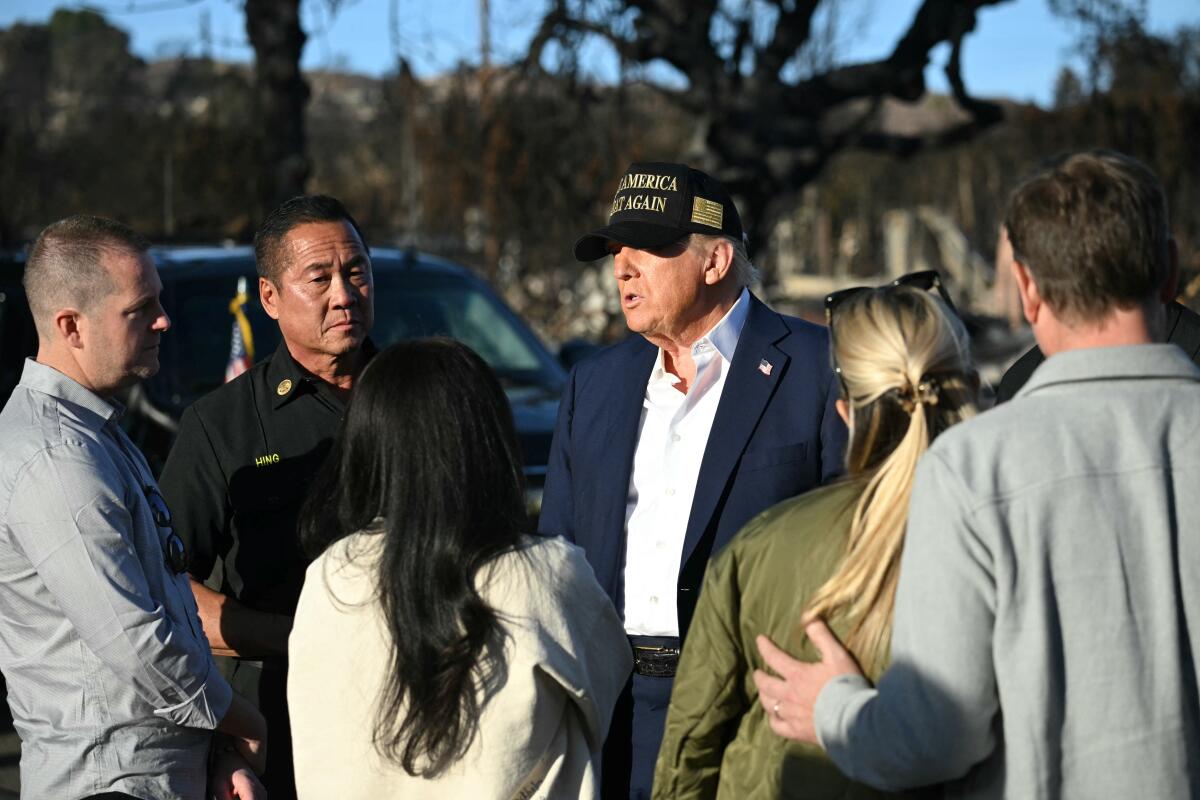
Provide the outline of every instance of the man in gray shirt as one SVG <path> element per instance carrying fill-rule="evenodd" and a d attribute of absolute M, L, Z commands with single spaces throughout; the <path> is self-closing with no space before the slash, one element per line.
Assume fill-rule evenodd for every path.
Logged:
<path fill-rule="evenodd" d="M 895 606 L 891 668 L 873 689 L 822 623 L 808 627 L 824 661 L 803 666 L 759 638 L 765 660 L 781 678 L 756 675 L 761 702 L 778 734 L 820 743 L 847 775 L 886 790 L 944 782 L 949 796 L 1031 798 L 1200 797 L 1200 701 L 1196 655 L 1200 641 L 1200 371 L 1178 347 L 1164 343 L 1165 303 L 1173 299 L 1179 272 L 1161 185 L 1142 164 L 1116 153 L 1092 152 L 1058 159 L 1024 182 L 1011 198 L 1006 222 L 1015 251 L 1014 271 L 1026 316 L 1047 359 L 1012 401 L 940 436 L 918 466 Z"/>
<path fill-rule="evenodd" d="M 247 766 L 262 768 L 266 724 L 250 703 L 235 695 L 214 667 L 187 580 L 185 553 L 144 458 L 118 425 L 123 410 L 112 394 L 158 369 L 158 340 L 170 324 L 159 302 L 160 282 L 144 239 L 118 222 L 78 215 L 51 225 L 37 238 L 26 265 L 24 283 L 40 338 L 37 359 L 27 361 L 20 383 L 0 414 L 0 659 L 16 729 L 22 740 L 21 771 L 22 796 L 34 798 L 133 797 L 151 800 L 205 798 L 212 730 L 228 734 L 214 760 L 213 791 L 219 796 L 261 797 L 261 788 Z"/>

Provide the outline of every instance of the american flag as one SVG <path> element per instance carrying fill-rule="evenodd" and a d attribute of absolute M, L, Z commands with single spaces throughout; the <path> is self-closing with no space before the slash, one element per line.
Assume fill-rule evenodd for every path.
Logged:
<path fill-rule="evenodd" d="M 229 305 L 230 312 L 234 317 L 232 328 L 230 354 L 225 375 L 225 382 L 229 382 L 250 368 L 253 362 L 253 335 L 247 318 L 244 311 L 244 306 L 249 299 L 246 293 L 246 277 L 240 277 L 238 281 L 237 293 Z"/>

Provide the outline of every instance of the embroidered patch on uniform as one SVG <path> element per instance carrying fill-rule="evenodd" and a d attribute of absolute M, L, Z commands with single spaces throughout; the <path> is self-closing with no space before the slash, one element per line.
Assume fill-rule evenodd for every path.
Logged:
<path fill-rule="evenodd" d="M 693 210 L 691 218 L 692 222 L 712 227 L 718 229 L 722 229 L 723 219 L 723 208 L 721 204 L 696 196 L 694 200 Z"/>
<path fill-rule="evenodd" d="M 285 379 L 277 385 L 276 391 L 279 396 L 285 396 L 290 392 L 293 386 L 293 382 L 289 379 Z"/>
<path fill-rule="evenodd" d="M 759 371 L 766 376 L 770 376 L 772 371 L 773 367 L 771 363 L 764 359 L 763 358 L 758 366 L 758 371 Z"/>

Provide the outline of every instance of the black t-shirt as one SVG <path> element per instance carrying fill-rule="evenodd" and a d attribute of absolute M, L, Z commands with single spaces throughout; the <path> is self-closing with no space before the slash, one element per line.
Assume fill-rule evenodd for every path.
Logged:
<path fill-rule="evenodd" d="M 1200 365 L 1200 315 L 1175 301 L 1167 307 L 1166 328 L 1168 332 L 1168 341 L 1181 347 L 1194 362 Z M 996 392 L 996 404 L 1010 400 L 1028 380 L 1034 371 L 1046 358 L 1036 345 L 1019 358 L 1005 373 Z"/>
<path fill-rule="evenodd" d="M 308 562 L 299 544 L 296 525 L 307 489 L 331 447 L 344 413 L 344 405 L 330 386 L 298 365 L 282 343 L 274 354 L 229 383 L 196 401 L 182 416 L 178 436 L 165 465 L 159 483 L 171 511 L 174 527 L 189 549 L 189 572 L 197 579 L 257 610 L 293 615 Z M 369 356 L 375 351 L 368 341 L 363 350 Z"/>

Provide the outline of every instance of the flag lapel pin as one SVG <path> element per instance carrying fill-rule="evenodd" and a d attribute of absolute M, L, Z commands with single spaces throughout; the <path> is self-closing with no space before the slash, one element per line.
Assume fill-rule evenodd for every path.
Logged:
<path fill-rule="evenodd" d="M 769 361 L 764 359 L 759 362 L 758 369 L 764 376 L 769 376 L 771 375 L 773 367 Z"/>

